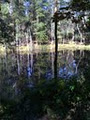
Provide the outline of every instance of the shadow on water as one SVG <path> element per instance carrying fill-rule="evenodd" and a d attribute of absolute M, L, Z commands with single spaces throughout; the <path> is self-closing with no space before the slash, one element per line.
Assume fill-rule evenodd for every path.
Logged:
<path fill-rule="evenodd" d="M 57 71 L 57 75 L 58 77 L 57 82 L 54 78 L 54 53 L 45 53 L 41 54 L 41 53 L 36 54 L 30 53 L 32 54 L 16 54 L 12 53 L 7 55 L 8 56 L 1 56 L 0 59 L 0 113 L 0 120 L 89 120 L 90 118 L 90 64 L 90 60 L 89 56 L 90 52 L 88 51 L 62 51 L 58 53 L 58 58 L 57 62 L 58 64 Z"/>

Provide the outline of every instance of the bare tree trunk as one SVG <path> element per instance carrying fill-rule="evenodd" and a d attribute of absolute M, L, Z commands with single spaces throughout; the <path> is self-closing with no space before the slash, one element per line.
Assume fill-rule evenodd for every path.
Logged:
<path fill-rule="evenodd" d="M 18 24 L 16 24 L 16 46 L 18 46 L 18 35 L 19 29 L 18 28 Z"/>
<path fill-rule="evenodd" d="M 19 28 L 19 24 L 16 23 L 16 40 L 17 52 L 17 65 L 18 69 L 17 67 L 18 73 L 19 76 L 20 74 L 20 45 L 19 36 L 18 38 L 19 34 L 19 31 L 20 33 Z"/>
<path fill-rule="evenodd" d="M 30 60 L 30 54 L 28 52 L 27 57 L 27 61 L 28 59 L 27 64 L 27 75 L 29 79 L 31 77 L 31 73 Z"/>
<path fill-rule="evenodd" d="M 28 33 L 29 31 L 29 35 L 30 42 L 29 47 L 29 52 L 30 50 L 33 51 L 33 42 L 31 33 L 31 29 L 29 29 Z"/>
<path fill-rule="evenodd" d="M 5 43 L 5 68 L 7 73 L 8 73 L 8 69 L 7 58 L 7 43 Z"/>
<path fill-rule="evenodd" d="M 58 51 L 58 44 L 57 31 L 57 25 L 58 21 L 57 18 L 57 8 L 58 10 L 57 5 L 57 0 L 55 0 L 55 11 L 54 15 L 55 21 L 55 54 L 54 67 L 54 76 L 56 80 L 57 78 L 57 63 Z"/>
<path fill-rule="evenodd" d="M 52 78 L 54 78 L 54 53 L 52 51 L 51 55 L 52 65 Z"/>
<path fill-rule="evenodd" d="M 33 53 L 31 53 L 31 69 L 33 69 Z"/>
<path fill-rule="evenodd" d="M 16 46 L 19 48 L 17 50 L 19 53 L 20 49 L 20 45 L 19 32 L 20 32 L 19 29 L 20 28 L 19 24 L 16 24 Z"/>
<path fill-rule="evenodd" d="M 26 33 L 26 38 L 27 48 L 29 51 L 29 40 L 28 42 L 29 37 L 28 32 L 28 28 L 26 32 L 25 35 Z"/>
<path fill-rule="evenodd" d="M 64 38 L 62 38 L 63 43 L 64 45 Z"/>
<path fill-rule="evenodd" d="M 55 30 L 55 25 L 52 21 L 51 19 L 51 43 L 53 43 L 55 38 L 54 30 L 55 32 L 54 28 Z M 55 15 L 54 14 L 54 8 L 52 4 L 51 11 L 51 16 Z M 52 3 L 54 1 L 51 0 L 50 2 Z"/>
<path fill-rule="evenodd" d="M 83 36 L 77 23 L 77 27 L 80 37 L 81 40 L 80 41 L 81 45 L 83 42 Z"/>
<path fill-rule="evenodd" d="M 19 49 L 17 52 L 17 68 L 18 72 L 17 70 L 18 74 L 19 76 L 20 74 L 20 70 L 21 72 L 20 67 L 20 60 Z"/>

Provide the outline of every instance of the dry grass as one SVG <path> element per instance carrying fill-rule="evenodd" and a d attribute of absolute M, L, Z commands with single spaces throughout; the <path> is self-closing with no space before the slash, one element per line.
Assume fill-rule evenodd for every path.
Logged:
<path fill-rule="evenodd" d="M 36 53 L 41 52 L 54 52 L 55 48 L 55 45 L 53 44 L 49 44 L 47 45 L 33 45 L 33 49 L 31 51 L 31 46 L 23 46 L 17 47 L 16 46 L 15 51 L 18 51 L 19 49 L 19 51 L 24 53 L 31 52 L 38 52 Z M 86 45 L 78 44 L 70 43 L 68 44 L 58 44 L 58 48 L 59 52 L 61 50 L 90 50 L 90 45 Z M 5 46 L 4 48 L 1 44 L 0 47 L 0 54 L 4 54 L 5 52 Z M 7 50 L 10 51 L 10 50 L 11 49 Z"/>
<path fill-rule="evenodd" d="M 50 44 L 48 45 L 34 45 L 34 46 L 33 50 L 31 50 L 31 47 L 29 46 L 21 46 L 19 50 L 22 51 L 50 51 L 54 51 L 55 47 L 55 45 L 54 44 Z M 58 44 L 58 50 L 90 50 L 90 45 L 86 45 L 74 44 Z"/>

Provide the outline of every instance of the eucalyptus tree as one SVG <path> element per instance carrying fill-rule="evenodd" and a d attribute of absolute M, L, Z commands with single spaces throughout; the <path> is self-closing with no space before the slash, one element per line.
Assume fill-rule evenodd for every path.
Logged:
<path fill-rule="evenodd" d="M 4 44 L 5 43 L 6 44 L 11 42 L 13 38 L 13 29 L 10 23 L 11 21 L 9 13 L 9 3 L 1 3 L 0 6 L 1 6 L 0 15 L 1 19 L 0 17 L 0 35 L 1 41 L 0 42 Z"/>
<path fill-rule="evenodd" d="M 47 42 L 48 38 L 48 29 L 49 23 L 48 25 L 49 21 L 48 23 L 49 19 L 48 18 L 49 14 L 48 1 L 46 0 L 47 1 L 40 0 L 38 1 L 36 1 L 36 24 L 35 22 L 36 30 L 36 34 L 35 32 L 36 36 L 36 40 L 37 39 L 39 43 L 42 42 Z"/>
<path fill-rule="evenodd" d="M 86 31 L 88 31 L 88 28 L 87 21 L 89 21 L 90 11 L 90 1 L 88 0 L 78 0 L 80 1 L 75 0 L 71 0 L 70 5 L 71 10 L 74 12 L 75 12 L 76 16 L 77 17 L 73 19 L 73 22 L 75 22 L 77 27 L 77 29 L 81 38 L 81 42 L 87 42 L 84 40 L 85 38 Z"/>
<path fill-rule="evenodd" d="M 81 40 L 79 41 L 83 42 L 84 41 L 83 38 L 85 35 L 83 35 L 83 34 L 88 27 L 87 26 L 87 19 L 89 19 L 90 13 L 90 1 L 88 0 L 78 0 L 80 1 L 75 0 L 71 0 L 67 6 L 61 7 L 58 14 L 58 20 L 60 21 L 65 19 L 69 20 L 67 19 L 71 19 L 72 23 L 74 23 L 76 27 L 75 29 L 78 31 L 79 35 Z"/>

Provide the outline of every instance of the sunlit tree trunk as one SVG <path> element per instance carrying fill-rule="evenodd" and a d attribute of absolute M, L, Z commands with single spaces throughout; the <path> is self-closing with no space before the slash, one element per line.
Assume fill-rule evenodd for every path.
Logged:
<path fill-rule="evenodd" d="M 79 33 L 80 37 L 80 42 L 82 45 L 83 41 L 83 36 L 77 23 L 77 29 Z"/>
<path fill-rule="evenodd" d="M 26 40 L 27 48 L 28 49 L 29 48 L 29 44 L 28 40 L 29 38 L 28 33 L 28 29 L 25 33 Z"/>
<path fill-rule="evenodd" d="M 31 68 L 33 71 L 33 53 L 31 53 Z"/>
<path fill-rule="evenodd" d="M 16 40 L 17 52 L 17 67 L 18 75 L 20 75 L 20 50 L 19 39 L 18 35 L 19 37 L 19 26 L 16 22 Z"/>
<path fill-rule="evenodd" d="M 19 26 L 16 22 L 16 46 L 19 47 L 19 39 L 18 35 L 19 31 Z"/>
<path fill-rule="evenodd" d="M 71 23 L 73 28 L 72 29 L 72 37 L 71 41 L 74 42 L 75 40 L 75 24 Z"/>
<path fill-rule="evenodd" d="M 29 46 L 29 51 L 33 51 L 33 42 L 32 38 L 31 29 L 28 29 L 29 37 L 30 41 L 30 45 L 28 42 Z"/>
<path fill-rule="evenodd" d="M 72 43 L 75 39 L 75 35 L 73 30 L 73 32 L 72 36 L 73 34 L 72 39 Z"/>
<path fill-rule="evenodd" d="M 19 76 L 20 74 L 20 70 L 21 72 L 20 67 L 20 59 L 19 52 L 17 52 L 17 70 Z"/>

